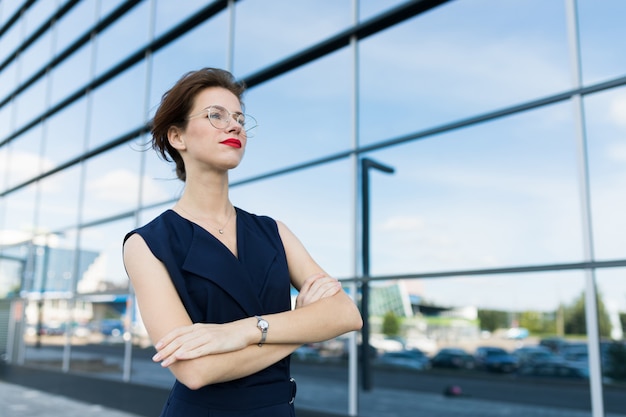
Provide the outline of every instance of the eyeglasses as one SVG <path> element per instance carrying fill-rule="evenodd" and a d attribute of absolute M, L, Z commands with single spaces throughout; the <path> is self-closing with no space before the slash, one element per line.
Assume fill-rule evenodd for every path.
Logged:
<path fill-rule="evenodd" d="M 253 132 L 250 131 L 258 126 L 255 118 L 249 115 L 237 112 L 232 113 L 223 107 L 216 105 L 212 105 L 198 113 L 190 116 L 186 119 L 190 119 L 198 117 L 207 117 L 212 126 L 217 129 L 224 129 L 228 127 L 233 119 L 235 121 L 244 129 L 247 137 L 252 137 Z"/>

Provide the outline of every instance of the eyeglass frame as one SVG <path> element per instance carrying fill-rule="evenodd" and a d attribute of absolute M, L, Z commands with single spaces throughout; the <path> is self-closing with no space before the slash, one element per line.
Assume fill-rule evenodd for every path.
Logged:
<path fill-rule="evenodd" d="M 249 131 L 259 126 L 256 118 L 248 114 L 241 112 L 232 112 L 222 106 L 218 105 L 210 105 L 202 110 L 201 112 L 191 115 L 186 118 L 188 120 L 201 116 L 205 116 L 213 127 L 220 130 L 225 129 L 229 127 L 232 120 L 233 120 L 241 126 L 247 137 L 250 137 Z M 212 120 L 209 116 L 211 108 L 215 108 L 219 111 L 223 110 L 228 114 L 227 123 L 224 127 L 219 127 L 214 124 Z M 246 128 L 246 121 L 250 119 L 255 123 L 252 127 Z M 239 119 L 243 115 L 244 123 L 242 124 Z"/>

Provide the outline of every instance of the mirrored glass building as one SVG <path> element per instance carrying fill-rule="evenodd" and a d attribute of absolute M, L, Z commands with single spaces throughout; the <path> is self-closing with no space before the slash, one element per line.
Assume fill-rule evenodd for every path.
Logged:
<path fill-rule="evenodd" d="M 162 95 L 185 72 L 205 67 L 226 68 L 248 85 L 244 106 L 259 122 L 258 132 L 250 139 L 243 164 L 231 173 L 231 199 L 236 206 L 285 221 L 324 269 L 341 280 L 366 317 L 364 332 L 301 349 L 294 357 L 294 370 L 303 380 L 313 367 L 321 376 L 339 368 L 346 377 L 344 402 L 331 411 L 352 416 L 359 407 L 358 391 L 398 388 L 390 383 L 389 369 L 426 382 L 418 391 L 442 393 L 438 377 L 453 375 L 470 392 L 476 381 L 523 391 L 527 405 L 585 411 L 597 417 L 626 410 L 626 117 L 626 55 L 624 51 L 626 3 L 621 1 L 463 0 L 315 0 L 172 1 L 168 0 L 1 0 L 0 9 L 0 350 L 9 364 L 91 376 L 127 383 L 166 387 L 173 381 L 169 371 L 148 365 L 151 349 L 120 257 L 124 234 L 170 208 L 182 191 L 171 164 L 160 159 L 150 146 L 149 124 Z M 517 401 L 477 388 L 472 397 L 502 402 Z M 422 362 L 398 360 L 402 353 L 419 351 L 428 359 Z M 303 396 L 302 408 L 324 408 Z M 534 394 L 539 380 L 545 395 Z"/>

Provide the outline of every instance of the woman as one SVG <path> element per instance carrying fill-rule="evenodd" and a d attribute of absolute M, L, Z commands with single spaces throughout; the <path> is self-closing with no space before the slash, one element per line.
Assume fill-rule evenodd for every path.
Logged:
<path fill-rule="evenodd" d="M 361 327 L 362 321 L 356 306 L 341 288 L 341 284 L 322 270 L 291 231 L 282 223 L 265 216 L 258 216 L 234 207 L 229 199 L 228 172 L 241 162 L 247 142 L 247 132 L 256 122 L 242 112 L 243 86 L 226 71 L 208 68 L 186 74 L 163 97 L 155 116 L 152 130 L 153 146 L 164 158 L 175 162 L 177 175 L 186 184 L 183 193 L 174 206 L 146 225 L 129 233 L 124 239 L 124 263 L 136 294 L 142 318 L 157 351 L 153 359 L 171 370 L 177 378 L 161 416 L 294 416 L 295 382 L 290 378 L 289 355 L 300 345 L 329 339 Z M 290 284 L 299 290 L 295 308 L 291 309 Z"/>

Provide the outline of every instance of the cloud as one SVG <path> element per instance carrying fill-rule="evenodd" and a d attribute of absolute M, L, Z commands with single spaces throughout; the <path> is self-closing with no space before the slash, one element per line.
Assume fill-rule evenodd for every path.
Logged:
<path fill-rule="evenodd" d="M 53 167 L 53 162 L 46 158 L 42 158 L 38 153 L 25 151 L 17 149 L 7 150 L 7 147 L 0 149 L 0 161 L 7 161 L 8 171 L 8 177 L 11 184 L 15 185 L 22 181 L 33 177 Z"/>
<path fill-rule="evenodd" d="M 616 96 L 610 103 L 609 106 L 609 115 L 610 121 L 621 127 L 626 127 L 626 95 Z"/>
<path fill-rule="evenodd" d="M 133 171 L 125 169 L 118 169 L 110 171 L 95 181 L 91 182 L 88 188 L 88 192 L 95 198 L 109 202 L 132 203 L 136 202 L 139 189 L 139 176 Z M 149 201 L 162 200 L 168 197 L 168 195 L 157 182 L 146 176 L 144 178 L 143 191 L 145 199 Z"/>

